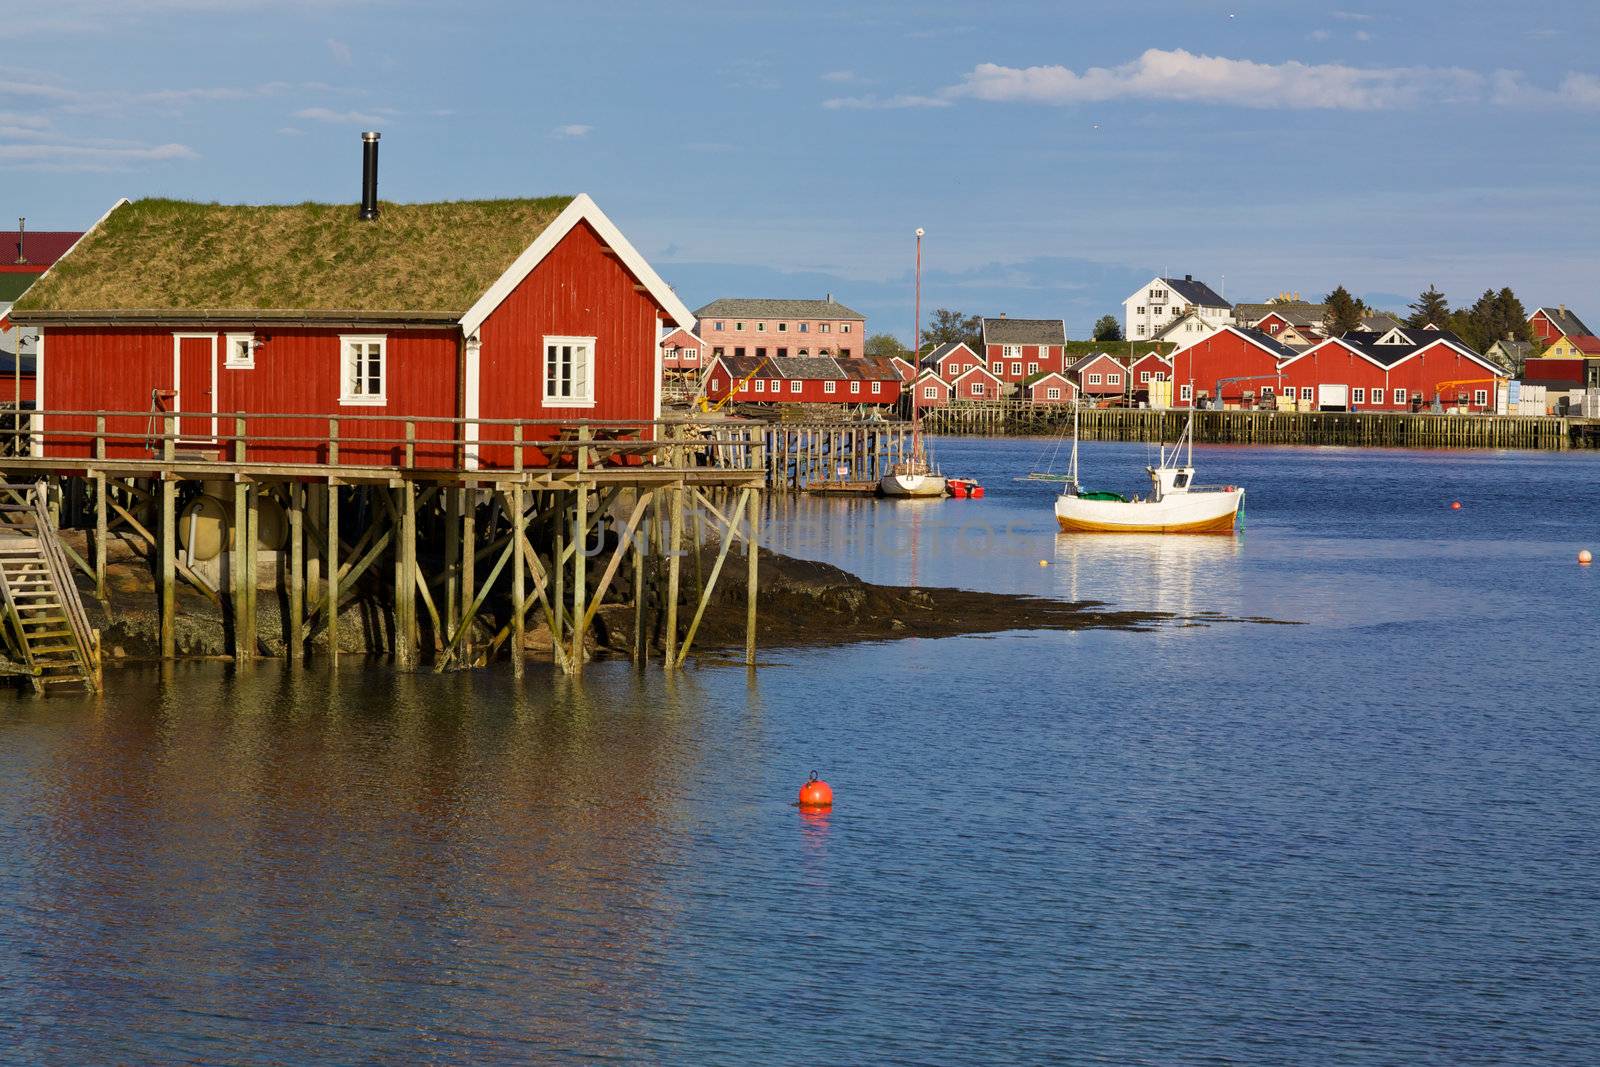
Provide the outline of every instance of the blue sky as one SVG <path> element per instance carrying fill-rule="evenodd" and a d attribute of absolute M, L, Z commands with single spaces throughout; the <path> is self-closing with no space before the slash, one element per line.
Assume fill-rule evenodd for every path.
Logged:
<path fill-rule="evenodd" d="M 1317 297 L 1338 282 L 1382 305 L 1402 305 L 1430 283 L 1464 303 L 1489 286 L 1512 285 L 1529 305 L 1561 303 L 1600 316 L 1600 5 L 1579 0 L 1509 5 L 1478 0 L 1138 3 L 633 3 L 385 3 L 372 0 L 55 0 L 8 6 L 0 71 L 0 218 L 26 214 L 31 228 L 83 229 L 119 196 L 167 195 L 232 203 L 356 199 L 361 128 L 383 130 L 381 195 L 397 201 L 589 191 L 692 307 L 719 296 L 835 296 L 869 314 L 871 328 L 910 337 L 912 230 L 927 228 L 924 304 L 994 315 L 1064 317 L 1075 338 L 1155 271 L 1196 274 L 1236 300 L 1265 299 L 1287 288 Z"/>

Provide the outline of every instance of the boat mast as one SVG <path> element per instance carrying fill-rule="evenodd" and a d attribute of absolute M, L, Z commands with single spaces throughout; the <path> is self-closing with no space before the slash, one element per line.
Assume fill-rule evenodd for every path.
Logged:
<path fill-rule="evenodd" d="M 1074 495 L 1079 492 L 1079 459 L 1078 455 L 1079 435 L 1079 406 L 1080 398 L 1075 395 L 1073 405 L 1073 437 L 1071 458 L 1068 482 Z"/>
<path fill-rule="evenodd" d="M 920 337 L 920 299 L 922 258 L 921 253 L 922 241 L 925 231 L 919 226 L 915 231 L 916 244 L 915 271 L 913 371 L 912 406 L 913 458 L 921 457 L 922 450 L 920 436 L 920 413 L 918 393 L 916 382 L 921 370 Z"/>

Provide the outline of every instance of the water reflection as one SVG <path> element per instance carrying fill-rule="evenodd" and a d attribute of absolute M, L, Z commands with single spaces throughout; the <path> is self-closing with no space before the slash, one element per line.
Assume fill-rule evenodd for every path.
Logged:
<path fill-rule="evenodd" d="M 1240 573 L 1236 564 L 1243 551 L 1243 542 L 1237 537 L 1142 534 L 1095 534 L 1067 533 L 1057 535 L 1053 560 L 1056 595 L 1069 600 L 1111 600 L 1121 607 L 1170 612 L 1184 616 L 1199 611 L 1235 611 L 1240 601 Z"/>

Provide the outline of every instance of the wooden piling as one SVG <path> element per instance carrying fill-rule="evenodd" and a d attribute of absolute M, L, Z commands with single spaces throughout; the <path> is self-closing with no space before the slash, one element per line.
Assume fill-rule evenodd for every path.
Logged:
<path fill-rule="evenodd" d="M 303 629 L 304 625 L 305 587 L 304 519 L 303 512 L 305 487 L 290 481 L 286 486 L 289 510 L 288 624 L 286 634 L 286 654 L 292 664 L 302 662 L 304 650 Z"/>
<path fill-rule="evenodd" d="M 757 631 L 760 506 L 761 494 L 757 489 L 749 492 L 746 546 L 747 559 L 746 650 L 746 664 L 752 667 L 756 664 L 756 635 Z"/>
<path fill-rule="evenodd" d="M 525 616 L 526 601 L 525 587 L 527 563 L 525 554 L 526 534 L 525 496 L 523 486 L 519 483 L 512 487 L 512 511 L 513 562 L 511 655 L 514 676 L 521 678 L 524 672 Z"/>
<path fill-rule="evenodd" d="M 339 522 L 339 485 L 330 479 L 326 492 L 327 500 L 325 519 L 325 530 L 327 539 L 326 554 L 326 574 L 324 588 L 324 607 L 328 646 L 328 656 L 330 664 L 337 664 L 339 652 L 340 565 L 339 554 L 340 543 Z"/>

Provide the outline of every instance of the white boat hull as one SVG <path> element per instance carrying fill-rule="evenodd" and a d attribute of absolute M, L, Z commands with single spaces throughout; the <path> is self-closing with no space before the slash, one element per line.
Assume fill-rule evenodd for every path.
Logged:
<path fill-rule="evenodd" d="M 889 473 L 880 480 L 880 490 L 884 496 L 917 498 L 930 497 L 943 497 L 946 492 L 946 482 L 944 476 L 922 473 Z"/>
<path fill-rule="evenodd" d="M 1135 501 L 1101 500 L 1065 495 L 1057 499 L 1055 509 L 1060 529 L 1065 532 L 1232 534 L 1244 496 L 1242 487 L 1224 490 L 1176 493 L 1159 500 Z"/>

